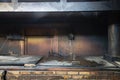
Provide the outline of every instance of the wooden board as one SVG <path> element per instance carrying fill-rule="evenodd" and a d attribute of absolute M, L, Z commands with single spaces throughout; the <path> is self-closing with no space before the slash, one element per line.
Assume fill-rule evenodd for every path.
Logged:
<path fill-rule="evenodd" d="M 1 66 L 8 65 L 18 65 L 31 64 L 37 64 L 42 57 L 43 56 L 18 56 L 20 57 L 14 56 L 0 56 L 0 64 Z"/>

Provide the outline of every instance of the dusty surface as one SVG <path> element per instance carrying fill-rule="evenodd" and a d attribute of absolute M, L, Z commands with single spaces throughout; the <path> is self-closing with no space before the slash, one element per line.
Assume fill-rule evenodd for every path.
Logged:
<path fill-rule="evenodd" d="M 100 66 L 107 67 L 113 67 L 115 66 L 111 63 L 110 63 L 102 58 L 101 56 L 99 57 L 100 56 L 96 57 L 91 56 L 87 57 L 76 57 L 76 59 L 77 60 L 73 61 L 69 58 L 65 57 L 67 58 L 60 57 L 50 56 L 48 57 L 46 57 L 41 60 L 39 64 L 40 65 L 53 65 L 68 66 L 76 66 L 91 67 L 96 67 Z"/>
<path fill-rule="evenodd" d="M 102 56 L 100 57 L 88 56 L 90 57 L 85 57 L 85 59 L 89 61 L 93 61 L 99 64 L 102 64 L 103 66 L 108 67 L 108 66 L 111 67 L 109 66 L 113 67 L 114 65 L 113 64 L 109 62 L 104 59 L 103 58 Z"/>
<path fill-rule="evenodd" d="M 49 57 L 44 57 L 41 59 L 38 55 L 37 58 L 38 59 L 40 60 L 38 64 L 34 67 L 27 67 L 14 65 L 13 67 L 13 65 L 5 66 L 1 64 L 0 69 L 4 70 L 5 69 L 13 69 L 17 70 L 21 69 L 26 70 L 38 70 L 36 69 L 43 70 L 58 70 L 60 69 L 64 70 L 68 69 L 66 70 L 78 69 L 76 70 L 80 69 L 81 71 L 81 68 L 88 69 L 86 68 L 97 69 L 101 68 L 104 69 L 111 69 L 116 70 L 120 68 L 116 68 L 116 66 L 114 64 L 110 63 L 102 58 L 103 57 L 91 57 L 93 56 L 85 57 L 76 57 L 76 61 L 72 61 L 70 58 L 66 57 L 67 58 L 51 56 Z M 20 60 L 25 63 L 25 60 L 30 59 L 30 62 L 34 61 L 36 62 L 35 56 L 33 57 L 34 56 L 30 57 L 30 56 L 26 58 L 25 56 L 20 58 L 16 57 L 9 57 L 5 56 L 7 57 L 0 56 L 0 62 L 5 64 L 4 62 L 8 61 L 8 63 L 15 63 L 21 61 L 18 59 L 22 59 Z"/>
<path fill-rule="evenodd" d="M 15 64 L 13 65 L 18 64 L 35 64 L 43 57 L 39 56 L 22 56 L 18 57 L 16 56 L 0 56 L 0 65 L 5 64 L 5 65 L 10 64 Z"/>
<path fill-rule="evenodd" d="M 50 60 L 52 61 L 48 61 L 38 64 L 41 65 L 62 65 L 65 66 L 63 65 L 70 66 L 73 64 L 69 61 L 62 61 L 54 60 Z"/>

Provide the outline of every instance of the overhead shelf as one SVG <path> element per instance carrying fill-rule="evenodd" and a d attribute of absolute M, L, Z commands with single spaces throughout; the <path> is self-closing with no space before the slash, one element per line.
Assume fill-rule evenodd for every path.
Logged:
<path fill-rule="evenodd" d="M 60 2 L 60 0 L 18 0 L 18 2 Z"/>
<path fill-rule="evenodd" d="M 88 2 L 99 1 L 111 1 L 109 0 L 67 0 L 67 2 Z"/>
<path fill-rule="evenodd" d="M 0 0 L 0 2 L 11 2 L 11 0 Z"/>

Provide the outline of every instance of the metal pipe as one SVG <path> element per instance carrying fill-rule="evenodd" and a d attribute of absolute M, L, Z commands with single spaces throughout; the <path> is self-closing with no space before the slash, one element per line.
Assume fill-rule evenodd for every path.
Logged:
<path fill-rule="evenodd" d="M 70 54 L 72 60 L 75 60 L 75 56 L 76 57 L 74 53 L 73 52 L 73 45 L 74 35 L 73 34 L 69 34 L 68 38 L 69 40 L 70 51 L 69 55 Z"/>
<path fill-rule="evenodd" d="M 108 52 L 109 52 L 111 57 L 120 57 L 120 40 L 119 42 L 120 38 L 120 25 L 116 24 L 112 24 L 109 28 L 108 30 L 108 34 L 109 46 Z"/>

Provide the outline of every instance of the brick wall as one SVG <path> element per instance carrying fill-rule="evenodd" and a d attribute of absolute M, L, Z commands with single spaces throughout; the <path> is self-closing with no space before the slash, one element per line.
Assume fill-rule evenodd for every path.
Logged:
<path fill-rule="evenodd" d="M 6 76 L 7 78 L 5 79 L 10 80 L 120 80 L 120 72 L 116 72 L 108 71 L 110 72 L 104 71 L 8 71 Z"/>

